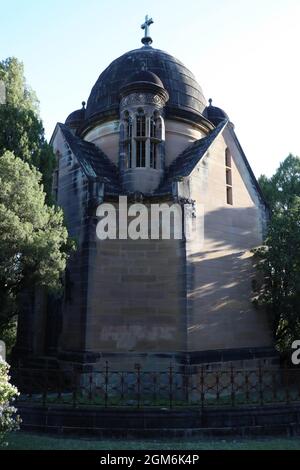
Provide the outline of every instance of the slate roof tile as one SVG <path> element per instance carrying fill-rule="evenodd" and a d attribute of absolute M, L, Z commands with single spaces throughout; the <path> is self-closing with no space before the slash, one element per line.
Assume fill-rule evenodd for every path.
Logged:
<path fill-rule="evenodd" d="M 58 124 L 71 150 L 77 158 L 80 165 L 86 176 L 91 179 L 100 178 L 105 178 L 105 192 L 112 194 L 119 194 L 122 192 L 118 168 L 110 160 L 102 150 L 92 143 L 86 141 L 76 136 L 69 130 L 67 126 L 63 124 Z"/>

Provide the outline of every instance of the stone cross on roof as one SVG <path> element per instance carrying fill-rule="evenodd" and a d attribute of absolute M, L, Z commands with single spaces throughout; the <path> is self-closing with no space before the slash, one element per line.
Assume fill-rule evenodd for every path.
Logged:
<path fill-rule="evenodd" d="M 141 25 L 141 29 L 145 30 L 145 32 L 144 36 L 141 41 L 146 46 L 150 46 L 152 42 L 152 38 L 149 35 L 149 29 L 150 25 L 154 23 L 153 19 L 148 17 L 148 15 L 146 15 L 145 18 L 145 22 Z"/>

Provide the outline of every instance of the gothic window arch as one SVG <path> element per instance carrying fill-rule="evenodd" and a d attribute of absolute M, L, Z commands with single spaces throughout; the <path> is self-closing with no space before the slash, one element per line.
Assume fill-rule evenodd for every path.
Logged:
<path fill-rule="evenodd" d="M 157 131 L 156 127 L 157 123 L 157 118 L 155 114 L 153 114 L 150 119 L 150 138 L 155 138 L 157 135 Z"/>
<path fill-rule="evenodd" d="M 125 128 L 125 124 L 126 123 L 122 122 L 121 121 L 119 130 L 120 134 L 120 138 L 121 142 L 125 142 L 124 141 L 126 137 Z"/>
<path fill-rule="evenodd" d="M 159 146 L 161 142 L 161 135 L 162 137 L 161 128 L 161 118 L 156 110 L 152 115 L 150 119 L 150 167 L 156 169 L 158 166 L 158 164 Z"/>
<path fill-rule="evenodd" d="M 125 128 L 126 144 L 127 164 L 128 168 L 132 168 L 132 129 L 133 125 L 132 122 L 132 118 L 128 112 L 126 112 L 125 115 Z"/>
<path fill-rule="evenodd" d="M 144 110 L 142 107 L 133 112 L 126 110 L 121 113 L 120 132 L 120 150 L 121 154 L 122 168 L 126 169 L 133 168 L 142 168 L 163 169 L 162 156 L 163 148 L 162 144 L 164 140 L 164 120 L 158 111 Z"/>
<path fill-rule="evenodd" d="M 146 137 L 146 117 L 144 112 L 143 109 L 139 108 L 136 117 L 136 136 L 141 138 Z"/>
<path fill-rule="evenodd" d="M 119 129 L 120 135 L 120 149 L 122 157 L 124 160 L 123 164 L 125 168 L 132 168 L 132 131 L 133 125 L 132 118 L 127 110 L 125 111 L 122 116 Z"/>
<path fill-rule="evenodd" d="M 136 117 L 136 167 L 146 167 L 146 142 L 147 138 L 146 129 L 146 116 L 143 109 L 138 109 Z"/>

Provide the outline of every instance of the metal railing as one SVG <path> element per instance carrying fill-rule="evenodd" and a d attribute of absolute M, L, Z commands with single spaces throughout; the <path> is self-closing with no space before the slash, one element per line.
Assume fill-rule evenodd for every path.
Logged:
<path fill-rule="evenodd" d="M 74 368 L 70 370 L 26 368 L 22 367 L 11 370 L 11 380 L 18 387 L 20 394 L 18 402 L 45 406 L 60 405 L 77 407 L 82 406 L 97 406 L 106 408 L 115 407 L 132 407 L 136 408 L 155 407 L 165 408 L 186 407 L 198 407 L 202 409 L 210 407 L 237 407 L 247 405 L 263 406 L 267 404 L 292 403 L 300 403 L 300 369 L 294 368 L 264 368 L 260 366 L 255 369 L 237 369 L 232 366 L 227 369 L 220 369 L 214 370 L 203 365 L 181 366 L 171 364 L 166 371 L 154 371 L 144 370 L 139 364 L 133 371 L 119 371 L 112 369 L 107 362 L 102 369 L 90 372 L 84 372 Z"/>

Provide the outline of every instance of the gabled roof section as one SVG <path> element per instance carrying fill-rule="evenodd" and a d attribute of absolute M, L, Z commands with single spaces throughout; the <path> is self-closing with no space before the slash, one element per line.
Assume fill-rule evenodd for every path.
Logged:
<path fill-rule="evenodd" d="M 121 191 L 118 168 L 111 162 L 104 152 L 92 143 L 85 141 L 79 137 L 75 136 L 68 128 L 66 125 L 59 123 L 58 125 L 62 132 L 65 139 L 74 155 L 75 155 L 84 173 L 89 179 L 96 179 L 94 178 L 104 179 L 105 185 L 105 192 L 111 194 L 119 194 Z"/>
<path fill-rule="evenodd" d="M 172 188 L 172 181 L 176 180 L 176 179 L 189 176 L 197 164 L 206 153 L 216 138 L 224 129 L 228 122 L 227 119 L 219 124 L 216 128 L 211 131 L 209 135 L 196 141 L 186 148 L 172 163 L 168 169 L 164 179 L 156 192 L 158 193 L 171 192 Z"/>

